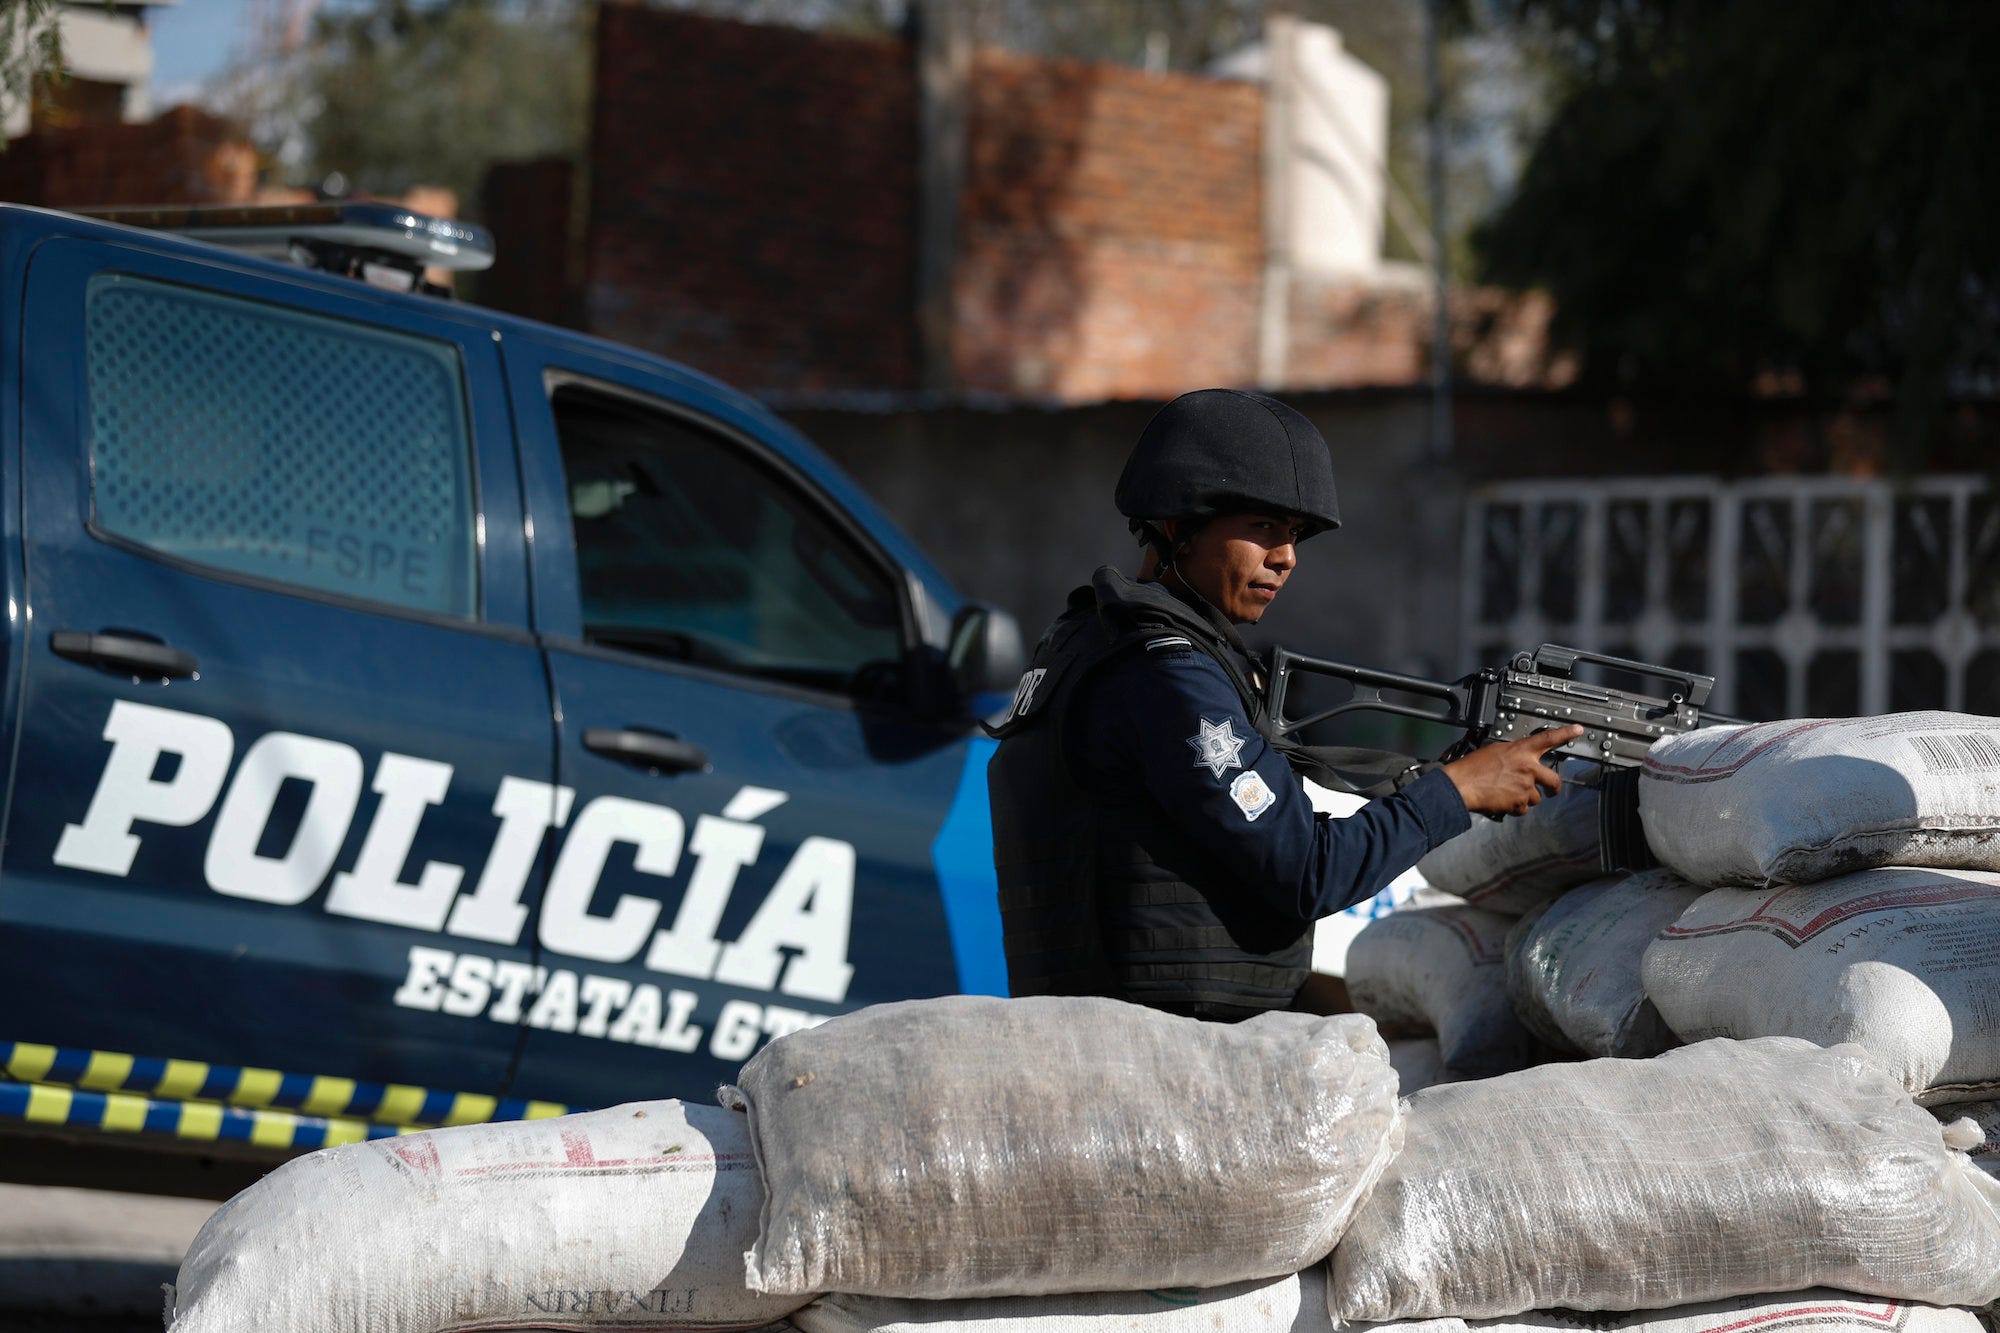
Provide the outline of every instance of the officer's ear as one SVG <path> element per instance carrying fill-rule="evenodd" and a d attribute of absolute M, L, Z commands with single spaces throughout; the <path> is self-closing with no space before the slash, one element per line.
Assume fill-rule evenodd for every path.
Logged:
<path fill-rule="evenodd" d="M 1160 525 L 1163 539 L 1162 559 L 1167 565 L 1174 566 L 1189 550 L 1197 537 L 1206 525 L 1207 519 L 1196 517 L 1181 517 L 1162 520 Z"/>

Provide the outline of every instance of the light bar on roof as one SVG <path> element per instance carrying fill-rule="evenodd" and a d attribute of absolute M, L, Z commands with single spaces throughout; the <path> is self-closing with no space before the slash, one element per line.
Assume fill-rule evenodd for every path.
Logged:
<path fill-rule="evenodd" d="M 494 240 L 489 230 L 475 224 L 426 215 L 389 202 L 328 202 L 302 205 L 126 207 L 72 210 L 82 216 L 154 230 L 168 231 L 270 258 L 289 259 L 295 242 L 319 243 L 393 256 L 417 265 L 456 271 L 482 271 L 494 263 Z"/>

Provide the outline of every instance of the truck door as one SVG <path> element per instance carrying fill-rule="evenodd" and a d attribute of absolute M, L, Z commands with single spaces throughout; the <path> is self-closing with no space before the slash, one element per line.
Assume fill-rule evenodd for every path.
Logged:
<path fill-rule="evenodd" d="M 553 806 L 551 715 L 544 667 L 528 633 L 518 471 L 492 331 L 444 308 L 150 250 L 65 237 L 42 244 L 30 262 L 22 332 L 27 664 L 0 890 L 0 1038 L 140 1056 L 133 1091 L 146 1093 L 164 1058 L 322 1076 L 312 1109 L 386 1118 L 365 1083 L 491 1095 L 502 1091 L 516 1035 L 502 983 L 531 976 L 522 929 L 540 884 L 536 863 Z M 280 1106 L 304 1080 L 270 1085 L 261 1097 Z"/>
<path fill-rule="evenodd" d="M 995 909 L 941 889 L 940 865 L 960 855 L 990 862 L 990 846 L 957 848 L 947 824 L 984 829 L 983 784 L 973 810 L 962 801 L 970 723 L 924 719 L 912 702 L 911 658 L 920 650 L 909 581 L 844 504 L 836 503 L 773 433 L 691 378 L 685 384 L 509 338 L 505 351 L 522 439 L 536 540 L 537 615 L 559 703 L 559 779 L 568 813 L 538 924 L 546 986 L 530 1018 L 517 1090 L 530 1097 L 587 1086 L 598 1103 L 661 1095 L 706 1096 L 765 1040 L 864 1003 L 1000 986 Z"/>

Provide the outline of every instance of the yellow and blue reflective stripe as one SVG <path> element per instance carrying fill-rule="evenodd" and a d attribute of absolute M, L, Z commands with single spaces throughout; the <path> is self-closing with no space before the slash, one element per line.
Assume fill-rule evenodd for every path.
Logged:
<path fill-rule="evenodd" d="M 378 1126 L 429 1127 L 503 1120 L 533 1119 L 569 1113 L 563 1104 L 519 1098 L 497 1099 L 490 1096 L 262 1069 L 0 1040 L 0 1077 L 21 1085 L 71 1089 L 81 1094 L 131 1094 L 162 1106 L 183 1102 L 287 1113 L 311 1119 L 345 1119 Z M 0 1103 L 0 1118 L 21 1113 L 7 1111 Z"/>
<path fill-rule="evenodd" d="M 353 1119 L 313 1117 L 280 1110 L 251 1109 L 199 1101 L 162 1101 L 129 1092 L 98 1092 L 64 1085 L 0 1082 L 0 1120 L 14 1119 L 47 1126 L 83 1127 L 112 1132 L 164 1134 L 187 1140 L 246 1143 L 272 1149 L 311 1149 L 417 1132 L 412 1127 L 375 1124 Z"/>

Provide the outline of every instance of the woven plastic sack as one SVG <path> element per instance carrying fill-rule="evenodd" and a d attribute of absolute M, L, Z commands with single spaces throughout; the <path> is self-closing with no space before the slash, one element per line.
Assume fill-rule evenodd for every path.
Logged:
<path fill-rule="evenodd" d="M 1576 1055 L 1582 1053 L 1563 1033 L 1537 991 L 1524 984 L 1521 955 L 1530 934 L 1553 903 L 1542 903 L 1512 923 L 1503 945 L 1506 993 L 1510 1007 L 1524 1028 L 1553 1055 Z"/>
<path fill-rule="evenodd" d="M 1387 1042 L 1389 1060 L 1398 1077 L 1400 1094 L 1406 1096 L 1417 1090 L 1451 1080 L 1445 1068 L 1439 1046 L 1434 1037 L 1394 1039 Z"/>
<path fill-rule="evenodd" d="M 721 1109 L 660 1100 L 551 1119 L 463 1126 L 322 1150 L 288 1162 L 222 1206 L 199 1233 L 180 1267 L 169 1327 L 174 1333 L 424 1333 L 503 1328 L 700 1330 L 753 1327 L 780 1319 L 804 1301 L 751 1294 L 743 1280 L 742 1253 L 754 1239 L 760 1191 L 744 1117 Z"/>
<path fill-rule="evenodd" d="M 1429 852 L 1416 868 L 1429 884 L 1479 907 L 1514 917 L 1600 875 L 1599 792 L 1578 780 L 1595 774 L 1597 765 L 1571 759 L 1560 766 L 1564 787 L 1522 815 L 1499 820 L 1473 819 L 1470 829 Z"/>
<path fill-rule="evenodd" d="M 1554 1307 L 1588 1311 L 1648 1310 L 1821 1285 L 1895 1299 L 1978 1306 L 2000 1297 L 2000 1185 L 1945 1141 L 1948 1131 L 1854 1046 L 1824 1049 L 1785 1037 L 1748 1042 L 1708 1041 L 1641 1061 L 1609 1059 L 1541 1067 L 1493 1079 L 1434 1087 L 1406 1099 L 1407 1146 L 1360 1209 L 1332 1258 L 1331 1310 L 1345 1320 L 1499 1317 Z"/>
<path fill-rule="evenodd" d="M 801 1333 L 1333 1333 L 1326 1303 L 1324 1265 L 1316 1265 L 1300 1273 L 1210 1289 L 1180 1288 L 1146 1291 L 930 1301 L 840 1294 L 824 1295 L 792 1317 Z"/>
<path fill-rule="evenodd" d="M 1372 1326 L 1372 1333 L 1776 1333 L 1780 1330 L 1809 1330 L 1813 1333 L 1984 1333 L 1980 1319 L 1973 1311 L 1858 1295 L 1822 1288 L 1741 1298 L 1666 1309 L 1613 1314 L 1544 1309 L 1502 1319 L 1443 1319 L 1396 1322 Z"/>
<path fill-rule="evenodd" d="M 1508 939 L 1507 990 L 1515 1011 L 1529 1029 L 1556 1046 L 1590 1056 L 1647 1057 L 1681 1044 L 1644 992 L 1640 966 L 1648 944 L 1705 893 L 1668 870 L 1656 870 L 1598 881 L 1571 891 L 1520 923 Z"/>
<path fill-rule="evenodd" d="M 2000 1100 L 1983 1100 L 1975 1102 L 1932 1107 L 1932 1113 L 1943 1123 L 1950 1126 L 1969 1119 L 1978 1142 L 1968 1142 L 1966 1150 L 1973 1163 L 1989 1174 L 2000 1175 Z"/>
<path fill-rule="evenodd" d="M 1373 1023 L 1358 1015 L 1266 1014 L 1236 1025 L 1205 1023 L 1107 999 L 1076 997 L 995 998 L 962 996 L 872 1006 L 774 1041 L 748 1063 L 724 1098 L 746 1104 L 767 1192 L 758 1242 L 746 1258 L 751 1288 L 779 1295 L 824 1292 L 935 1298 L 1215 1286 L 1295 1272 L 1325 1255 L 1401 1140 L 1395 1076 Z"/>
<path fill-rule="evenodd" d="M 1350 945 L 1346 980 L 1353 1005 L 1386 1027 L 1427 1029 L 1436 1034 L 1444 1066 L 1456 1076 L 1483 1076 L 1521 1068 L 1535 1060 L 1534 1040 L 1513 1013 L 1506 996 L 1504 944 L 1512 919 L 1488 911 L 1463 907 L 1405 908 L 1369 924 Z"/>
<path fill-rule="evenodd" d="M 1976 1099 L 2000 1090 L 2000 874 L 1896 868 L 1865 871 L 1817 884 L 1770 890 L 1717 890 L 1703 897 L 1645 950 L 1644 989 L 1670 1027 L 1682 1037 L 1787 1035 L 1827 1045 L 1854 1041 L 1925 1102 Z"/>
<path fill-rule="evenodd" d="M 1655 742 L 1643 766 L 1638 805 L 1648 843 L 1660 860 L 1694 883 L 1716 886 L 1810 883 L 1865 868 L 1887 865 L 2000 870 L 2000 719 L 1935 711 L 1842 719 L 1801 719 L 1730 728 L 1710 728 Z"/>

